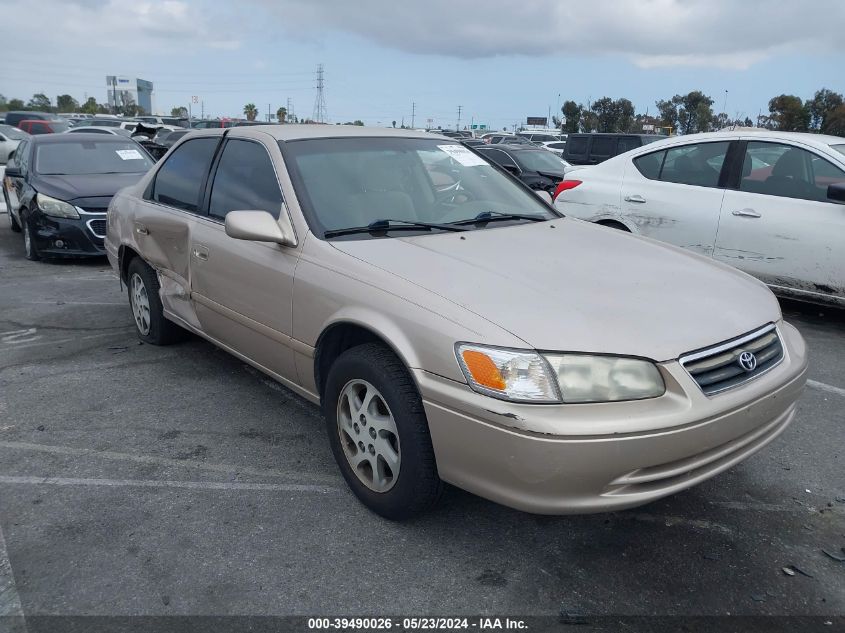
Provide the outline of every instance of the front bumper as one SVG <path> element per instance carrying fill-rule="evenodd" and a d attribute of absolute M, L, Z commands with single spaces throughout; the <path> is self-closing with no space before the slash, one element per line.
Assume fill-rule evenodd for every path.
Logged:
<path fill-rule="evenodd" d="M 795 404 L 805 384 L 807 369 L 806 347 L 798 331 L 782 321 L 777 326 L 784 345 L 784 360 L 775 369 L 740 387 L 707 398 L 677 361 L 659 364 L 668 389 L 662 397 L 644 401 L 577 405 L 532 405 L 505 403 L 473 392 L 465 385 L 417 370 L 413 373 L 422 393 L 441 479 L 498 503 L 529 512 L 545 514 L 568 514 L 613 511 L 640 505 L 688 488 L 729 468 L 762 448 L 787 428 L 795 413 Z"/>
<path fill-rule="evenodd" d="M 29 215 L 34 231 L 34 244 L 40 255 L 46 257 L 73 257 L 102 256 L 106 254 L 103 237 L 105 230 L 106 213 L 86 213 L 78 219 L 55 218 L 47 216 L 40 212 L 36 212 Z M 94 228 L 102 230 L 100 234 L 95 233 Z M 96 224 L 99 220 L 103 224 Z"/>

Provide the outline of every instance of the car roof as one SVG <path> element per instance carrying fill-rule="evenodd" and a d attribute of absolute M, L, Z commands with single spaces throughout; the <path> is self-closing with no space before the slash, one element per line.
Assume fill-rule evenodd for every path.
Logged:
<path fill-rule="evenodd" d="M 259 126 L 244 126 L 225 128 L 198 129 L 194 131 L 206 134 L 210 133 L 223 134 L 234 137 L 260 131 L 268 134 L 280 141 L 288 141 L 308 139 L 335 138 L 371 138 L 375 137 L 392 138 L 401 138 L 440 139 L 452 142 L 456 140 L 442 135 L 406 129 L 401 129 L 344 125 L 294 124 L 266 124 Z"/>
<path fill-rule="evenodd" d="M 35 135 L 29 140 L 35 144 L 75 143 L 80 142 L 80 137 L 85 140 L 86 136 L 84 133 L 79 133 L 67 134 L 64 133 L 60 134 L 55 134 Z M 124 143 L 132 139 L 121 135 L 116 135 L 90 134 L 87 138 L 90 140 L 96 140 L 102 142 L 112 142 L 117 143 L 122 142 Z"/>

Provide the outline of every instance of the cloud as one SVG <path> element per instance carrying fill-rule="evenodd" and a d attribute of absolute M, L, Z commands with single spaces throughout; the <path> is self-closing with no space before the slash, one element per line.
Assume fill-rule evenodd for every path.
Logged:
<path fill-rule="evenodd" d="M 824 52 L 845 50 L 840 26 L 845 22 L 845 3 L 840 0 L 818 0 L 810 5 L 789 0 L 593 0 L 586 4 L 555 0 L 487 0 L 482 3 L 472 0 L 430 0 L 424 2 L 399 2 L 393 0 L 251 0 L 278 16 L 278 25 L 295 37 L 324 33 L 326 29 L 353 34 L 389 48 L 411 53 L 471 59 L 504 55 L 621 54 L 642 68 L 680 66 L 743 69 L 784 51 Z"/>
<path fill-rule="evenodd" d="M 178 0 L 39 0 L 36 32 L 45 34 L 39 45 L 42 53 L 48 52 L 57 56 L 60 62 L 66 50 L 78 51 L 83 47 L 88 51 L 100 49 L 115 49 L 126 52 L 183 52 L 205 47 L 228 50 L 240 48 L 240 41 L 231 35 L 233 28 L 231 21 L 215 19 L 220 12 L 213 9 L 207 10 L 198 3 Z M 32 33 L 32 8 L 30 0 L 12 0 L 3 4 L 4 33 L 12 40 Z M 16 48 L 14 41 L 6 41 L 3 48 Z M 28 47 L 31 43 L 22 40 L 19 45 Z"/>

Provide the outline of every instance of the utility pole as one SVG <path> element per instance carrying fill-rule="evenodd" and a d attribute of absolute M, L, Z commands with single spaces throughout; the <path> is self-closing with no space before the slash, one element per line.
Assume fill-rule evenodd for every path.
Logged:
<path fill-rule="evenodd" d="M 318 64 L 317 71 L 317 82 L 316 87 L 317 93 L 315 101 L 313 117 L 315 122 L 324 123 L 326 118 L 326 106 L 324 92 L 324 69 L 323 64 Z"/>
<path fill-rule="evenodd" d="M 461 119 L 462 107 L 463 106 L 459 105 L 457 111 L 457 118 L 456 131 L 460 131 L 460 123 Z"/>
<path fill-rule="evenodd" d="M 412 129 L 416 128 L 415 127 L 415 102 L 412 102 L 411 126 Z"/>
<path fill-rule="evenodd" d="M 725 97 L 723 105 L 723 109 L 722 112 L 726 113 L 727 115 L 726 106 L 728 95 L 728 91 L 729 90 L 725 89 Z"/>
<path fill-rule="evenodd" d="M 201 101 L 201 120 L 204 120 L 204 101 L 205 100 Z"/>
<path fill-rule="evenodd" d="M 293 107 L 292 102 L 290 97 L 287 98 L 286 112 L 287 110 L 286 118 L 286 122 L 292 121 L 293 119 Z"/>
<path fill-rule="evenodd" d="M 269 123 L 271 122 L 271 105 L 272 104 L 268 103 L 267 120 L 268 124 Z"/>

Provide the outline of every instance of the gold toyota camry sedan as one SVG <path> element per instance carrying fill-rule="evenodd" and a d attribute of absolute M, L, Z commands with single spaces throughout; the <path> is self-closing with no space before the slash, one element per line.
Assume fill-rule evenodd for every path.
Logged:
<path fill-rule="evenodd" d="M 106 250 L 125 286 L 140 340 L 158 345 L 176 342 L 188 331 L 200 335 L 322 407 L 332 450 L 348 486 L 367 507 L 390 519 L 404 519 L 432 507 L 447 482 L 494 501 L 530 512 L 553 514 L 601 512 L 633 507 L 682 490 L 724 471 L 764 447 L 790 424 L 808 371 L 805 344 L 795 328 L 783 321 L 777 301 L 765 285 L 745 274 L 678 248 L 560 216 L 545 191 L 534 191 L 453 139 L 425 133 L 346 126 L 269 125 L 193 132 L 185 136 L 141 181 L 117 194 L 109 207 Z"/>

